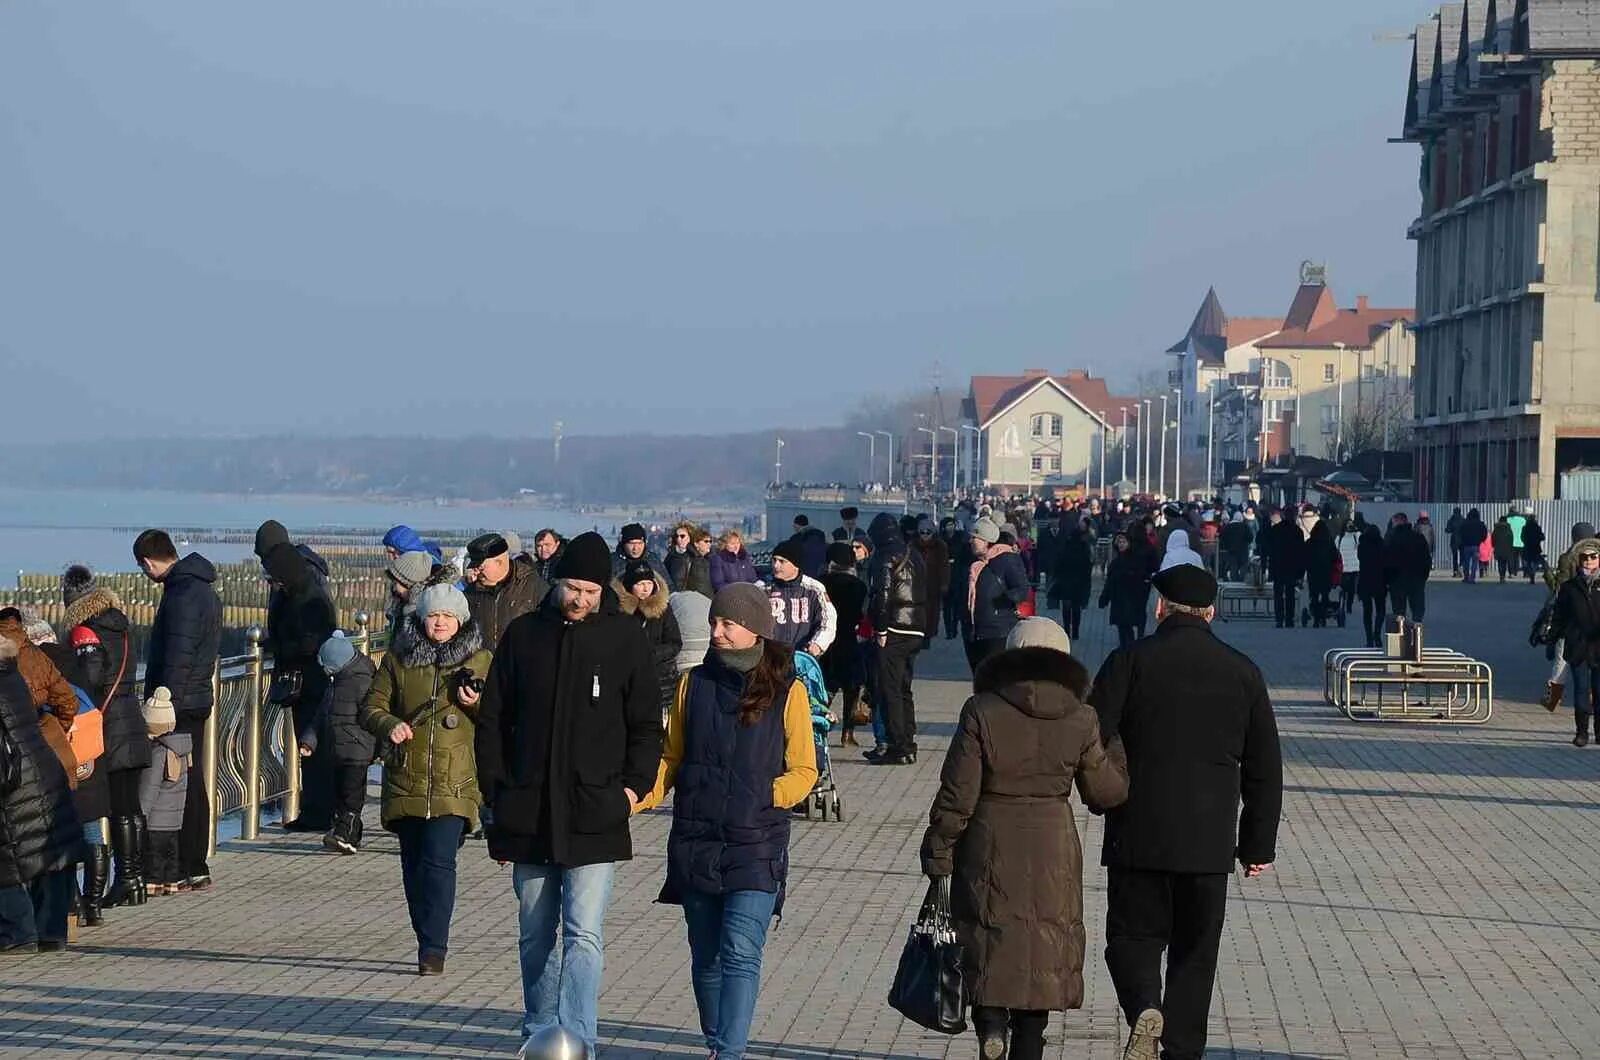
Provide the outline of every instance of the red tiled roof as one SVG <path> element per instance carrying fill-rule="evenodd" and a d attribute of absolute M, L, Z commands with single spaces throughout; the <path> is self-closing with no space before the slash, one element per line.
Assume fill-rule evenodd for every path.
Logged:
<path fill-rule="evenodd" d="M 1228 319 L 1225 338 L 1229 348 L 1253 342 L 1282 329 L 1285 323 L 1281 318 L 1271 317 L 1239 317 Z"/>
<path fill-rule="evenodd" d="M 1112 396 L 1104 379 L 1092 376 L 1080 369 L 1058 374 L 1035 370 L 1018 376 L 974 376 L 971 380 L 971 398 L 977 422 L 981 425 L 1036 386 L 1042 378 L 1049 377 L 1085 406 L 1109 422 L 1114 415 L 1120 424 L 1121 409 L 1126 405 L 1131 419 L 1136 415 L 1135 406 L 1138 399 Z"/>
<path fill-rule="evenodd" d="M 1282 325 L 1285 330 L 1309 331 L 1331 321 L 1338 310 L 1330 289 L 1322 284 L 1301 284 Z"/>
<path fill-rule="evenodd" d="M 1377 335 L 1397 320 L 1415 321 L 1415 311 L 1410 308 L 1369 308 L 1362 309 L 1338 309 L 1326 323 L 1308 329 L 1286 328 L 1277 334 L 1262 340 L 1257 344 L 1260 349 L 1310 348 L 1332 348 L 1339 342 L 1348 347 L 1363 348 L 1372 346 Z"/>

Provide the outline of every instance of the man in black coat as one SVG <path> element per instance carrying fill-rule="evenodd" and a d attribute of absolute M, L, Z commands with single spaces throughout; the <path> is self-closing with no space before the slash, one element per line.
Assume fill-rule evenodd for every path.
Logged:
<path fill-rule="evenodd" d="M 465 593 L 472 618 L 477 622 L 482 632 L 484 646 L 492 652 L 496 650 L 504 633 L 516 619 L 537 609 L 548 594 L 549 586 L 532 559 L 522 554 L 512 555 L 507 541 L 501 533 L 487 533 L 476 538 L 467 545 L 467 587 Z"/>
<path fill-rule="evenodd" d="M 1120 736 L 1130 776 L 1130 800 L 1107 815 L 1102 863 L 1108 869 L 1107 964 L 1132 1032 L 1127 1056 L 1155 1058 L 1156 1039 L 1169 1060 L 1190 1060 L 1203 1055 L 1229 876 L 1236 860 L 1251 878 L 1259 875 L 1273 862 L 1282 795 L 1282 767 L 1275 719 L 1264 681 L 1252 661 L 1216 638 L 1208 626 L 1215 613 L 1216 582 L 1207 570 L 1183 565 L 1156 574 L 1158 629 L 1150 636 L 1113 653 L 1102 666 L 1090 696 L 1106 741 Z M 1163 950 L 1168 958 L 1164 989 L 1160 972 Z"/>
<path fill-rule="evenodd" d="M 1273 514 L 1278 521 L 1272 523 L 1265 532 L 1266 538 L 1262 551 L 1274 589 L 1274 608 L 1277 628 L 1294 628 L 1297 611 L 1296 605 L 1299 583 L 1306 573 L 1307 559 L 1307 542 L 1292 507 Z"/>
<path fill-rule="evenodd" d="M 557 996 L 562 1024 L 594 1048 L 603 952 L 602 922 L 617 862 L 631 859 L 630 816 L 655 783 L 663 743 L 658 680 L 646 638 L 636 618 L 623 614 L 610 587 L 611 559 L 601 536 L 587 532 L 571 540 L 556 570 L 558 582 L 541 608 L 512 622 L 496 651 L 479 711 L 475 749 L 490 857 L 514 864 L 513 883 L 519 901 L 521 968 L 525 1002 L 524 1033 L 527 1037 L 558 1022 Z M 558 959 L 551 959 L 562 919 L 569 924 Z M 547 965 L 560 984 L 544 981 Z"/>
<path fill-rule="evenodd" d="M 162 599 L 151 627 L 146 653 L 144 697 L 149 698 L 158 686 L 168 687 L 174 704 L 177 732 L 190 735 L 197 747 L 203 744 L 203 731 L 214 706 L 212 680 L 220 649 L 223 606 L 214 585 L 217 574 L 212 564 L 196 552 L 179 559 L 169 534 L 152 528 L 141 533 L 133 544 L 134 559 L 148 578 L 163 585 Z M 211 791 L 207 788 L 201 755 L 191 755 L 179 852 L 181 872 L 189 889 L 207 889 L 211 884 L 208 861 Z M 140 833 L 134 848 L 143 847 L 143 815 L 138 816 L 136 825 Z"/>
<path fill-rule="evenodd" d="M 882 710 L 888 746 L 880 755 L 875 749 L 864 754 L 875 765 L 913 764 L 916 760 L 915 711 L 912 689 L 915 656 L 923 645 L 928 623 L 927 608 L 937 605 L 928 598 L 928 577 L 922 554 L 909 547 L 894 517 L 881 512 L 868 528 L 873 550 L 868 570 L 868 609 L 878 646 L 874 700 L 875 709 Z"/>
<path fill-rule="evenodd" d="M 1394 615 L 1410 617 L 1413 621 L 1422 622 L 1426 611 L 1426 588 L 1432 565 L 1432 551 L 1424 537 L 1412 526 L 1404 513 L 1395 513 L 1391 528 L 1385 539 L 1383 564 L 1390 596 L 1390 609 Z"/>

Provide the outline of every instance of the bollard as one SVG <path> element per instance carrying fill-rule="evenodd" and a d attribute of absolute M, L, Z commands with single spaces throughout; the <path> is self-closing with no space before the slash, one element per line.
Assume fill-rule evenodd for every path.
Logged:
<path fill-rule="evenodd" d="M 353 642 L 360 653 L 367 656 L 371 656 L 371 633 L 369 628 L 370 616 L 364 609 L 355 613 L 354 620 L 356 633 Z"/>
<path fill-rule="evenodd" d="M 261 799 L 261 706 L 263 698 L 263 660 L 261 644 L 262 630 L 252 625 L 246 633 L 249 644 L 250 696 L 245 721 L 244 806 L 240 837 L 245 840 L 255 840 L 259 834 Z"/>
<path fill-rule="evenodd" d="M 219 807 L 218 777 L 219 717 L 222 707 L 222 690 L 220 672 L 220 658 L 214 662 L 211 684 L 213 703 L 205 724 L 201 753 L 203 782 L 206 786 L 207 800 L 207 861 L 215 857 L 217 846 Z"/>

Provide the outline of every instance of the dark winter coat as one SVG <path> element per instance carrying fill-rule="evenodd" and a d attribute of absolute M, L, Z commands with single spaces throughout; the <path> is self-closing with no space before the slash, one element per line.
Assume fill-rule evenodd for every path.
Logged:
<path fill-rule="evenodd" d="M 868 615 L 877 633 L 897 632 L 924 635 L 927 628 L 927 610 L 932 607 L 927 572 L 921 554 L 907 546 L 893 517 L 884 513 L 875 518 L 870 529 L 873 551 L 868 564 Z"/>
<path fill-rule="evenodd" d="M 929 638 L 937 637 L 942 609 L 940 604 L 946 597 L 950 575 L 950 555 L 946 543 L 938 535 L 925 539 L 919 535 L 910 544 L 911 548 L 921 554 L 927 578 L 926 599 L 928 601 L 926 633 Z"/>
<path fill-rule="evenodd" d="M 1014 550 L 996 556 L 992 554 L 978 574 L 972 600 L 972 635 L 975 640 L 1005 639 L 1019 619 L 1017 606 L 1027 600 L 1032 587 L 1025 562 Z"/>
<path fill-rule="evenodd" d="M 837 633 L 821 660 L 825 683 L 831 693 L 843 688 L 862 686 L 865 682 L 857 631 L 866 605 L 867 585 L 852 571 L 830 571 L 821 579 L 836 614 Z"/>
<path fill-rule="evenodd" d="M 1512 529 L 1508 523 L 1502 520 L 1497 522 L 1491 532 L 1491 545 L 1493 554 L 1496 560 L 1503 562 L 1509 562 L 1513 556 L 1514 549 Z"/>
<path fill-rule="evenodd" d="M 1261 673 L 1247 657 L 1217 639 L 1203 618 L 1173 613 L 1150 636 L 1112 653 L 1102 666 L 1090 696 L 1104 737 L 1121 736 L 1126 753 L 1130 791 L 1128 802 L 1107 815 L 1102 864 L 1109 867 L 1185 873 L 1230 873 L 1235 862 L 1264 865 L 1273 861 L 1282 799 L 1282 763 L 1274 714 Z"/>
<path fill-rule="evenodd" d="M 1369 525 L 1362 531 L 1358 540 L 1357 551 L 1360 568 L 1357 578 L 1357 592 L 1360 597 L 1371 599 L 1381 598 L 1387 592 L 1387 581 L 1384 568 L 1385 554 L 1383 538 L 1376 526 Z"/>
<path fill-rule="evenodd" d="M 664 565 L 666 569 L 669 583 L 679 589 L 687 588 L 687 581 L 693 555 L 692 547 L 687 550 L 681 552 L 674 548 L 669 549 L 664 559 Z"/>
<path fill-rule="evenodd" d="M 952 910 L 965 955 L 968 993 L 973 1004 L 1026 1009 L 1062 1010 L 1081 1007 L 1085 995 L 1082 973 L 1086 944 L 1082 907 L 1082 852 L 1069 798 L 1074 785 L 1088 806 L 1100 812 L 1121 804 L 1128 796 L 1128 776 L 1117 749 L 1106 752 L 1095 712 L 1081 702 L 1089 677 L 1081 664 L 1067 655 L 1042 647 L 1000 652 L 981 663 L 945 759 L 922 848 L 922 868 L 928 876 L 952 876 Z"/>
<path fill-rule="evenodd" d="M 1235 522 L 1231 521 L 1222 528 L 1219 535 L 1219 544 L 1223 551 L 1241 562 L 1248 559 L 1251 543 L 1251 533 L 1247 523 L 1241 520 Z"/>
<path fill-rule="evenodd" d="M 1306 544 L 1306 571 L 1308 588 L 1314 591 L 1330 589 L 1334 584 L 1334 569 L 1338 556 L 1338 549 L 1326 521 L 1318 519 Z"/>
<path fill-rule="evenodd" d="M 649 598 L 642 600 L 626 590 L 619 581 L 612 581 L 612 590 L 617 596 L 621 612 L 635 617 L 646 635 L 659 684 L 659 695 L 663 712 L 670 709 L 678 680 L 677 657 L 683 644 L 680 628 L 670 606 L 670 593 L 663 579 L 658 574 L 655 579 L 656 590 Z"/>
<path fill-rule="evenodd" d="M 1432 566 L 1432 555 L 1425 540 L 1408 524 L 1402 523 L 1392 528 L 1385 539 L 1383 565 L 1387 582 L 1391 586 L 1401 581 L 1426 581 Z"/>
<path fill-rule="evenodd" d="M 1112 626 L 1135 627 L 1144 622 L 1147 617 L 1151 590 L 1151 571 L 1148 551 L 1131 549 L 1114 555 L 1109 564 L 1098 603 L 1101 608 L 1110 607 L 1108 618 Z"/>
<path fill-rule="evenodd" d="M 464 817 L 469 831 L 477 829 L 481 797 L 474 752 L 475 732 L 482 700 L 472 707 L 461 703 L 456 675 L 465 669 L 482 680 L 488 673 L 491 659 L 475 622 L 468 620 L 450 641 L 438 645 L 429 638 L 415 614 L 408 616 L 396 645 L 385 655 L 357 715 L 362 728 L 374 735 L 384 752 L 381 821 L 390 831 L 401 818 Z M 389 736 L 402 721 L 412 728 L 412 738 L 395 746 Z"/>
<path fill-rule="evenodd" d="M 73 796 L 74 806 L 81 821 L 94 821 L 111 815 L 110 801 L 109 768 L 105 763 L 107 757 L 104 753 L 93 761 L 92 767 L 86 776 L 75 770 Z M 47 657 L 73 689 L 88 694 L 79 658 L 69 645 L 57 643 L 42 643 L 36 647 Z M 145 764 L 149 764 L 147 751 Z M 80 700 L 80 712 L 84 706 Z"/>
<path fill-rule="evenodd" d="M 1267 561 L 1270 579 L 1275 582 L 1286 582 L 1297 581 L 1305 575 L 1307 566 L 1307 542 L 1296 520 L 1285 516 L 1278 524 L 1269 526 L 1265 532 L 1266 542 L 1264 555 Z"/>
<path fill-rule="evenodd" d="M 133 650 L 130 623 L 116 594 L 107 588 L 96 588 L 78 599 L 65 610 L 64 625 L 69 629 L 68 642 L 74 650 L 85 691 L 103 712 L 105 752 L 95 766 L 108 771 L 141 768 L 149 763 L 147 731 L 136 686 L 138 659 Z"/>
<path fill-rule="evenodd" d="M 827 564 L 826 553 L 830 542 L 828 537 L 820 528 L 809 526 L 793 535 L 793 539 L 801 545 L 802 552 L 801 573 L 818 580 L 826 570 Z"/>
<path fill-rule="evenodd" d="M 709 569 L 713 595 L 726 585 L 741 582 L 755 583 L 760 580 L 755 565 L 747 550 L 741 547 L 736 554 L 729 553 L 726 549 L 718 548 L 712 552 L 709 558 Z"/>
<path fill-rule="evenodd" d="M 1476 509 L 1473 509 L 1464 520 L 1459 531 L 1460 547 L 1476 549 L 1489 535 L 1489 530 Z"/>
<path fill-rule="evenodd" d="M 607 587 L 597 610 L 580 623 L 568 623 L 554 600 L 511 624 L 496 655 L 481 707 L 476 747 L 480 779 L 494 819 L 487 829 L 490 856 L 520 863 L 541 860 L 568 867 L 631 859 L 628 788 L 642 797 L 654 787 L 661 752 L 662 730 L 658 677 L 648 642 L 635 617 L 622 613 L 616 594 Z"/>
<path fill-rule="evenodd" d="M 1461 533 L 1466 520 L 1459 508 L 1455 508 L 1447 520 L 1444 528 L 1452 548 L 1457 549 L 1462 547 Z"/>
<path fill-rule="evenodd" d="M 669 589 L 675 588 L 676 584 L 672 575 L 659 556 L 647 547 L 636 561 L 625 554 L 623 545 L 619 543 L 615 548 L 612 555 L 613 578 L 619 580 L 623 577 L 628 564 L 634 562 L 643 562 L 648 564 L 654 573 L 669 585 Z"/>
<path fill-rule="evenodd" d="M 82 859 L 82 827 L 74 808 L 66 771 L 43 737 L 40 725 L 54 723 L 40 717 L 33 703 L 31 694 L 17 667 L 17 646 L 0 637 L 0 725 L 19 757 L 15 767 L 20 779 L 14 788 L 0 791 L 0 887 L 21 886 L 45 874 L 67 868 Z"/>
<path fill-rule="evenodd" d="M 537 609 L 549 593 L 550 585 L 539 572 L 531 558 L 520 555 L 513 559 L 507 577 L 493 587 L 469 586 L 465 591 L 470 613 L 480 629 L 484 645 L 491 652 L 496 651 L 505 631 L 516 619 Z"/>
<path fill-rule="evenodd" d="M 328 686 L 328 679 L 317 660 L 317 651 L 338 626 L 337 614 L 325 582 L 304 552 L 292 544 L 282 543 L 273 547 L 262 561 L 264 568 L 277 585 L 269 598 L 266 637 L 266 646 L 273 659 L 273 674 L 296 673 L 300 675 L 299 696 L 292 704 L 297 730 L 306 726 L 315 718 Z"/>
<path fill-rule="evenodd" d="M 374 734 L 361 724 L 360 712 L 376 677 L 376 667 L 369 657 L 358 652 L 343 668 L 329 677 L 328 685 L 315 718 L 310 741 L 302 734 L 301 741 L 314 749 L 325 740 L 330 741 L 335 758 L 342 764 L 368 766 L 374 759 L 376 740 Z"/>
<path fill-rule="evenodd" d="M 1091 590 L 1093 562 L 1093 549 L 1089 538 L 1081 532 L 1069 535 L 1057 545 L 1048 597 L 1064 606 L 1087 607 Z"/>
<path fill-rule="evenodd" d="M 1600 665 L 1600 577 L 1588 582 L 1579 574 L 1562 583 L 1556 593 L 1552 622 L 1552 638 L 1562 639 L 1564 660 L 1573 665 Z"/>
<path fill-rule="evenodd" d="M 219 652 L 222 629 L 222 602 L 214 587 L 216 573 L 212 564 L 198 553 L 191 553 L 172 566 L 163 579 L 163 591 L 148 642 L 143 698 L 148 699 L 158 686 L 169 688 L 177 714 L 177 730 L 199 736 L 213 707 L 213 673 Z"/>
<path fill-rule="evenodd" d="M 691 554 L 684 577 L 677 585 L 677 590 L 697 592 L 709 598 L 714 596 L 711 573 L 711 555 Z"/>
<path fill-rule="evenodd" d="M 1525 557 L 1530 564 L 1536 564 L 1542 559 L 1545 534 L 1542 528 L 1530 515 L 1523 529 L 1522 535 Z"/>

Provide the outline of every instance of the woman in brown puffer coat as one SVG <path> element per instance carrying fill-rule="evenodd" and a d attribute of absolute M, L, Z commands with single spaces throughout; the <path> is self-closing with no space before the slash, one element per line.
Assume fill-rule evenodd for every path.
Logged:
<path fill-rule="evenodd" d="M 1050 619 L 1030 618 L 1018 623 L 1008 636 L 1005 649 L 981 662 L 944 764 L 922 849 L 923 871 L 932 878 L 952 876 L 952 911 L 966 956 L 967 984 L 982 1056 L 1005 1056 L 1008 1035 L 1012 1060 L 1038 1060 L 1049 1011 L 1081 1008 L 1084 992 L 1082 972 L 1086 941 L 1082 917 L 1082 854 L 1069 798 L 1074 784 L 1089 807 L 1099 812 L 1125 802 L 1129 782 L 1119 743 L 1103 748 L 1096 713 L 1083 703 L 1090 675 L 1069 653 L 1068 636 Z"/>

